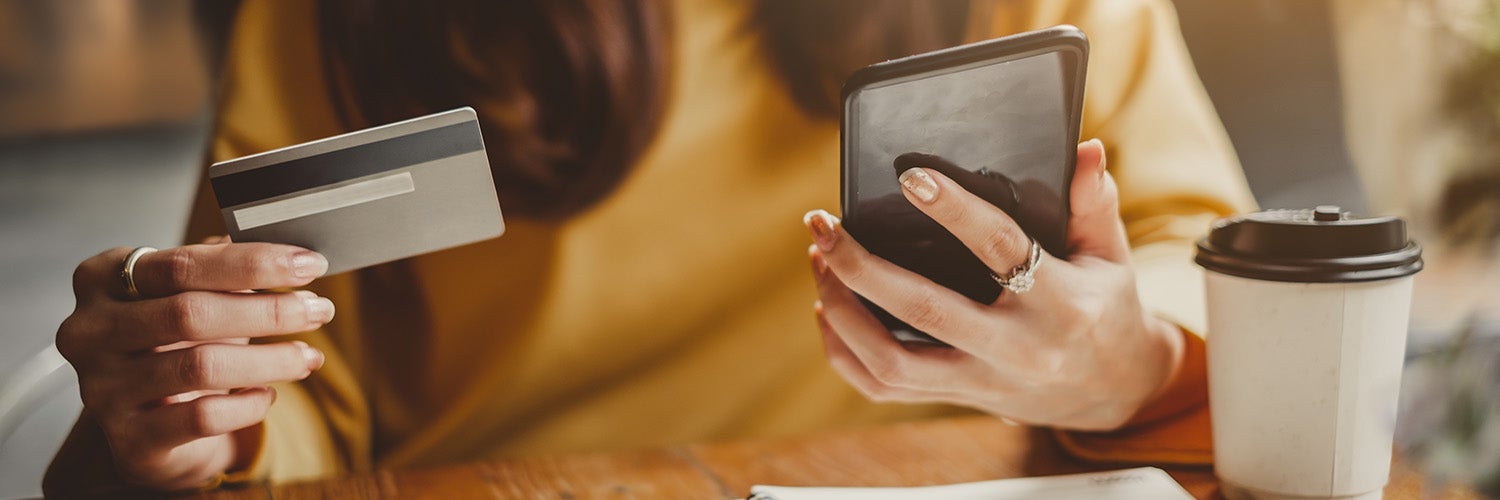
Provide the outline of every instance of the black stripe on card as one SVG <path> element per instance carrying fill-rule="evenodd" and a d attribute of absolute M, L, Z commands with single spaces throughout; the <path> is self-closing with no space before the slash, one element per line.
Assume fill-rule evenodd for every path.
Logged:
<path fill-rule="evenodd" d="M 232 174 L 212 178 L 210 182 L 220 207 L 230 207 L 418 164 L 483 150 L 482 137 L 474 120 L 297 159 Z"/>

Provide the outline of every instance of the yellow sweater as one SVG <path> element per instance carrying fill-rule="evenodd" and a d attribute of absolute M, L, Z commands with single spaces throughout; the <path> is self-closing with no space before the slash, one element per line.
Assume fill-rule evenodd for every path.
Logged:
<path fill-rule="evenodd" d="M 811 309 L 815 294 L 804 253 L 809 241 L 799 218 L 807 209 L 838 206 L 838 123 L 809 118 L 794 106 L 743 22 L 750 2 L 715 0 L 674 0 L 674 64 L 666 119 L 654 143 L 614 194 L 584 214 L 556 223 L 513 218 L 500 239 L 422 256 L 365 274 L 351 273 L 322 280 L 312 288 L 336 301 L 339 316 L 323 330 L 298 336 L 327 353 L 328 363 L 308 381 L 283 385 L 266 423 L 264 445 L 250 474 L 288 481 L 364 470 L 519 455 L 617 449 L 736 437 L 777 435 L 960 412 L 952 407 L 870 404 L 826 367 Z M 1202 323 L 1199 279 L 1189 259 L 1190 244 L 1213 217 L 1252 206 L 1230 146 L 1191 67 L 1167 0 L 999 2 L 979 39 L 1068 22 L 1084 29 L 1093 44 L 1082 136 L 1103 138 L 1122 193 L 1122 210 L 1136 254 L 1144 300 L 1159 313 L 1197 332 Z M 343 132 L 324 93 L 310 2 L 264 0 L 245 4 L 230 51 L 228 80 L 212 157 L 222 160 Z M 201 192 L 191 238 L 223 232 L 208 196 Z"/>

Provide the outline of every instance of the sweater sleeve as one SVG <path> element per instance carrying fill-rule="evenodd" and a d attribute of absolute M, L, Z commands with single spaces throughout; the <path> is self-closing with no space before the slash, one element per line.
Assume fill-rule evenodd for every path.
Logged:
<path fill-rule="evenodd" d="M 1106 145 L 1110 170 L 1120 188 L 1120 210 L 1130 241 L 1140 297 L 1147 310 L 1180 326 L 1188 347 L 1183 361 L 1169 381 L 1126 428 L 1109 434 L 1058 432 L 1064 447 L 1082 458 L 1118 461 L 1207 462 L 1211 448 L 1207 416 L 1206 366 L 1202 357 L 1205 323 L 1202 275 L 1191 260 L 1194 241 L 1203 235 L 1212 219 L 1255 207 L 1231 145 L 1194 70 L 1170 3 L 1165 0 L 1078 0 L 1066 2 L 1001 2 L 995 10 L 991 32 L 996 35 L 1065 23 L 1078 26 L 1091 39 L 1082 136 L 1101 138 Z"/>

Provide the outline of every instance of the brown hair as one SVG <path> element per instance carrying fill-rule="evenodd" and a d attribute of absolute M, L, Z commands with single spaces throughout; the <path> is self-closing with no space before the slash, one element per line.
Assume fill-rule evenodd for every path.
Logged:
<path fill-rule="evenodd" d="M 466 105 L 479 109 L 496 182 L 506 211 L 536 217 L 563 217 L 583 210 L 610 193 L 656 135 L 667 95 L 669 6 L 658 0 L 456 0 L 434 3 L 403 0 L 328 0 L 320 2 L 319 33 L 331 95 L 347 127 L 353 129 Z M 814 116 L 834 116 L 838 109 L 838 89 L 843 79 L 855 69 L 873 62 L 958 44 L 963 40 L 968 0 L 760 0 L 753 11 L 751 29 L 760 35 L 768 56 L 796 103 Z"/>

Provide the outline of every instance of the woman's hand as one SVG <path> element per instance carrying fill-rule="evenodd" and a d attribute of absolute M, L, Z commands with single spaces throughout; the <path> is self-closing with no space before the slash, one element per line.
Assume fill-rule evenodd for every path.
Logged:
<path fill-rule="evenodd" d="M 305 332 L 329 322 L 335 312 L 331 301 L 306 291 L 283 293 L 246 293 L 237 291 L 304 286 L 327 271 L 327 261 L 320 255 L 302 248 L 264 243 L 223 243 L 185 246 L 146 254 L 134 265 L 134 280 L 141 296 L 137 301 L 127 297 L 121 277 L 122 261 L 132 249 L 118 247 L 82 262 L 73 274 L 77 309 L 62 323 L 56 338 L 57 349 L 76 367 L 85 410 L 103 430 L 120 473 L 129 481 L 157 489 L 182 489 L 202 485 L 229 468 L 246 466 L 255 448 L 236 443 L 255 438 L 249 429 L 262 421 L 276 395 L 266 384 L 303 379 L 323 364 L 323 353 L 300 341 L 249 345 L 249 338 Z"/>
<path fill-rule="evenodd" d="M 993 304 L 981 304 L 871 254 L 845 232 L 834 217 L 822 211 L 811 212 L 806 219 L 816 242 L 810 254 L 821 300 L 814 306 L 831 366 L 864 395 L 876 401 L 941 402 L 972 407 L 1020 422 L 1084 430 L 1110 430 L 1125 424 L 1165 382 L 1182 357 L 1183 339 L 1176 327 L 1145 312 L 1138 300 L 1127 239 L 1118 212 L 1118 192 L 1106 169 L 1102 143 L 1094 139 L 1078 146 L 1077 169 L 1072 186 L 1067 261 L 1045 254 L 1035 273 L 1035 287 L 1025 293 L 1004 292 Z M 1008 215 L 933 170 L 913 168 L 901 178 L 907 200 L 955 235 L 997 274 L 1003 277 L 1028 259 L 1031 241 Z M 953 347 L 898 341 L 856 298 L 856 292 L 908 323 Z"/>

